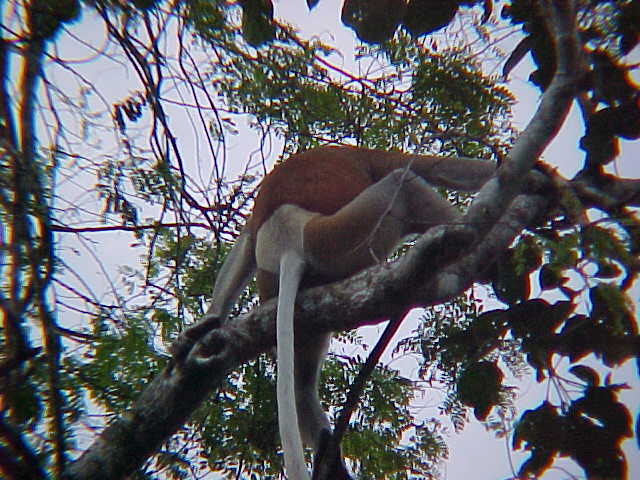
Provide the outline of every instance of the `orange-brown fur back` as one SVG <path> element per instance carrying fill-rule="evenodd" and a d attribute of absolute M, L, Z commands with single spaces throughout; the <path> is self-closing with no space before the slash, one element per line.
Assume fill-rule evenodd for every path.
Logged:
<path fill-rule="evenodd" d="M 329 215 L 334 213 L 374 182 L 366 164 L 351 154 L 351 148 L 322 147 L 292 156 L 265 177 L 256 200 L 251 221 L 254 237 L 257 230 L 279 206 L 286 204 L 294 204 L 309 211 Z"/>

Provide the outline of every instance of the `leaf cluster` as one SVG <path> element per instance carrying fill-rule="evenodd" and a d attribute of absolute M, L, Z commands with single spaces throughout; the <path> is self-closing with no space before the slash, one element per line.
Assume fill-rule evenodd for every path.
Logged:
<path fill-rule="evenodd" d="M 461 6 L 470 6 L 480 3 L 480 0 L 412 0 L 405 2 L 399 2 L 392 0 L 346 0 L 343 5 L 342 12 L 342 22 L 354 30 L 361 41 L 369 43 L 380 43 L 390 39 L 400 26 L 413 36 L 418 37 L 432 33 L 446 26 L 451 22 Z M 491 2 L 484 2 L 485 16 L 489 16 L 491 12 Z"/>
<path fill-rule="evenodd" d="M 449 307 L 448 314 L 436 311 L 430 314 L 421 334 L 425 368 L 423 375 L 434 375 L 446 385 L 450 394 L 443 406 L 459 429 L 465 421 L 461 405 L 472 408 L 477 419 L 485 421 L 494 407 L 498 414 L 510 405 L 511 387 L 504 384 L 504 365 L 517 376 L 526 372 L 525 366 L 535 371 L 538 382 L 547 381 L 556 386 L 563 403 L 555 406 L 547 400 L 538 408 L 522 413 L 514 433 L 514 447 L 528 449 L 532 456 L 521 466 L 520 475 L 541 475 L 559 455 L 571 457 L 582 467 L 588 477 L 625 478 L 626 460 L 620 449 L 620 442 L 631 435 L 631 418 L 628 407 L 616 400 L 620 385 L 599 385 L 599 374 L 589 367 L 575 363 L 591 356 L 600 359 L 604 367 L 613 368 L 640 356 L 640 338 L 636 316 L 626 289 L 636 277 L 633 239 L 621 220 L 614 229 L 590 224 L 578 229 L 565 231 L 540 229 L 543 236 L 523 235 L 513 247 L 498 258 L 489 274 L 495 295 L 506 307 L 478 313 Z M 573 397 L 563 385 L 574 385 L 555 370 L 560 358 L 574 366 L 569 371 L 584 381 L 582 398 Z M 543 297 L 554 291 L 552 302 Z M 588 306 L 585 312 L 581 299 L 585 299 Z"/>
<path fill-rule="evenodd" d="M 537 408 L 524 412 L 516 427 L 513 438 L 513 445 L 516 449 L 524 447 L 531 452 L 530 458 L 521 465 L 519 472 L 519 476 L 540 475 L 553 463 L 555 457 L 570 457 L 580 465 L 588 478 L 622 479 L 627 477 L 627 467 L 624 454 L 620 448 L 622 440 L 631 436 L 631 418 L 626 407 L 617 400 L 617 393 L 622 387 L 618 385 L 597 385 L 597 373 L 589 369 L 589 381 L 583 388 L 583 396 L 578 398 L 562 409 L 545 402 Z M 579 373 L 578 366 L 572 372 Z"/>
<path fill-rule="evenodd" d="M 441 459 L 447 456 L 447 449 L 439 423 L 435 419 L 418 421 L 410 408 L 415 387 L 409 379 L 403 377 L 396 371 L 379 364 L 372 373 L 342 444 L 343 455 L 353 464 L 360 478 L 432 478 Z M 336 356 L 330 356 L 323 370 L 321 381 L 321 396 L 331 412 L 343 405 L 347 392 L 358 373 L 364 360 L 358 357 L 344 360 Z"/>

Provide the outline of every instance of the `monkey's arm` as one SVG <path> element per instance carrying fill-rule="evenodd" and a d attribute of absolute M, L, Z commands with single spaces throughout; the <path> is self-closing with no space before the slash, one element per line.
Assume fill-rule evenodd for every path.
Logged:
<path fill-rule="evenodd" d="M 480 190 L 485 183 L 495 174 L 497 165 L 494 161 L 474 159 L 463 157 L 445 157 L 415 156 L 410 165 L 412 170 L 433 185 L 440 186 L 460 191 L 473 192 Z"/>
<path fill-rule="evenodd" d="M 216 317 L 224 321 L 235 304 L 237 300 L 255 272 L 256 264 L 254 250 L 254 243 L 249 232 L 249 228 L 245 227 L 243 231 L 237 239 L 220 270 L 217 275 L 213 293 L 212 301 L 204 318 L 211 317 Z"/>
<path fill-rule="evenodd" d="M 394 170 L 409 168 L 433 186 L 443 186 L 454 190 L 474 192 L 480 190 L 485 183 L 495 174 L 497 165 L 495 161 L 458 156 L 451 157 L 415 154 L 394 151 L 372 150 L 351 147 L 353 148 L 341 150 L 343 156 L 348 153 L 358 158 L 361 162 L 366 163 L 376 182 Z"/>
<path fill-rule="evenodd" d="M 212 300 L 207 312 L 200 321 L 188 327 L 175 341 L 171 347 L 171 352 L 173 356 L 173 362 L 178 363 L 183 362 L 195 344 L 210 331 L 216 328 L 225 320 L 236 301 L 254 273 L 256 266 L 253 242 L 248 228 L 245 228 L 234 244 L 216 278 Z"/>

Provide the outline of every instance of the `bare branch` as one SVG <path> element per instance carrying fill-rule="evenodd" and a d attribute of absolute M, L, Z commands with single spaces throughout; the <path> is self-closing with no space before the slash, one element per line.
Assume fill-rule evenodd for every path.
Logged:
<path fill-rule="evenodd" d="M 89 227 L 71 227 L 60 225 L 52 225 L 51 230 L 55 232 L 69 233 L 73 233 L 77 234 L 82 233 L 96 233 L 112 231 L 123 231 L 138 232 L 146 230 L 168 228 L 191 227 L 210 229 L 208 224 L 193 222 L 174 222 L 170 223 L 160 223 L 148 225 L 116 225 Z"/>

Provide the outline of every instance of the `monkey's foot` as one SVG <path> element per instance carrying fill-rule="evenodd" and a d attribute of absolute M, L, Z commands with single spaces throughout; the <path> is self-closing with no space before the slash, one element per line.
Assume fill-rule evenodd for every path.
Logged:
<path fill-rule="evenodd" d="M 218 328 L 221 324 L 220 318 L 213 316 L 205 316 L 203 319 L 184 330 L 171 346 L 170 351 L 172 355 L 169 366 L 170 371 L 174 366 L 182 364 L 198 341 L 202 339 L 210 331 Z"/>
<path fill-rule="evenodd" d="M 335 438 L 329 429 L 323 429 L 320 434 L 320 439 L 318 449 L 314 458 L 314 467 L 312 476 L 312 480 L 353 480 L 349 474 L 342 458 L 340 447 L 336 442 Z"/>

